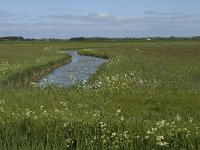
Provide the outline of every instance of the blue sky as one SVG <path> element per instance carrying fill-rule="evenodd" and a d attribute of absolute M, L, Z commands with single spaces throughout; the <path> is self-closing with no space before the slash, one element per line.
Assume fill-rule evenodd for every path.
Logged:
<path fill-rule="evenodd" d="M 22 36 L 29 38 L 66 38 L 82 36 L 87 37 L 131 37 L 164 36 L 195 36 L 200 35 L 200 0 L 72 0 L 5 0 L 0 0 L 0 36 L 9 36 L 13 35 Z"/>

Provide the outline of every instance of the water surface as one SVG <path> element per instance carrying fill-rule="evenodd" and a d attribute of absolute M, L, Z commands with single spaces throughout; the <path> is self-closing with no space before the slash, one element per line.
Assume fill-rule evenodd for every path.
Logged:
<path fill-rule="evenodd" d="M 60 67 L 56 69 L 39 81 L 39 85 L 41 86 L 45 86 L 45 87 L 52 84 L 54 85 L 58 85 L 68 87 L 76 83 L 81 83 L 89 79 L 90 76 L 96 72 L 98 66 L 102 64 L 108 60 L 100 58 L 88 56 L 82 56 L 78 54 L 76 50 L 71 50 L 73 51 L 68 51 L 64 52 L 67 53 L 71 55 L 72 56 L 72 60 L 70 63 Z"/>

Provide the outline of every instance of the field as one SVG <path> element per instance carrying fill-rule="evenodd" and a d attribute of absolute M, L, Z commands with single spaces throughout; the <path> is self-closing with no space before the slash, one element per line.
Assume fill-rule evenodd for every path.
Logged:
<path fill-rule="evenodd" d="M 120 149 L 169 150 L 167 149 L 178 150 L 200 149 L 200 58 L 200 41 L 185 40 L 185 41 L 95 41 L 91 42 L 43 41 L 26 41 L 0 42 L 0 149 L 19 149 L 21 150 L 32 149 L 36 150 L 41 149 Z M 105 58 L 109 59 L 108 63 L 101 65 L 93 76 L 85 84 L 75 85 L 67 89 L 65 88 L 53 86 L 42 88 L 37 87 L 36 80 L 53 69 L 65 63 L 69 63 L 71 58 L 61 51 L 66 50 L 75 49 L 79 50 L 79 54 Z"/>

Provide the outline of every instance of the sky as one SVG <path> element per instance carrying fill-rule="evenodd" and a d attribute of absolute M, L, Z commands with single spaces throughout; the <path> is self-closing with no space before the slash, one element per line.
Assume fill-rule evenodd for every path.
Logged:
<path fill-rule="evenodd" d="M 164 37 L 175 36 L 181 37 L 200 36 L 200 0 L 0 0 L 0 37 L 5 36 L 22 36 L 26 38 L 62 38 L 62 39 L 74 37 L 155 37 L 160 36 Z"/>

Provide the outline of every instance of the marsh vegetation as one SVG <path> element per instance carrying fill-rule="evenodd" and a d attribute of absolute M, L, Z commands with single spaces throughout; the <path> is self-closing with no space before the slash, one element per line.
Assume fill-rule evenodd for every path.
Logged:
<path fill-rule="evenodd" d="M 120 41 L 84 42 L 72 41 L 68 42 L 64 41 L 24 41 L 0 42 L 0 149 L 147 149 L 145 150 L 176 149 L 200 149 L 200 108 L 200 45 L 199 41 L 177 41 L 139 41 L 135 42 L 129 41 Z M 50 86 L 43 88 L 37 88 L 36 83 L 37 79 L 58 65 L 61 65 L 70 61 L 70 55 L 63 55 L 62 51 L 66 49 L 77 49 L 79 54 L 100 57 L 109 59 L 108 62 L 100 66 L 95 74 L 85 83 L 66 88 L 54 86 Z"/>

